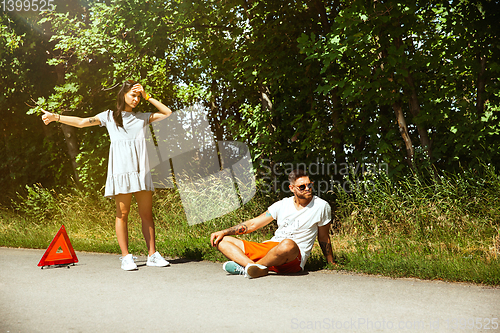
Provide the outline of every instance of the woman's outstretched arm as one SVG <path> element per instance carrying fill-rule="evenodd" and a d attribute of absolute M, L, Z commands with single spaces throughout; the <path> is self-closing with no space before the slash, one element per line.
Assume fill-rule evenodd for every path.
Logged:
<path fill-rule="evenodd" d="M 44 113 L 42 116 L 42 120 L 46 126 L 47 125 L 54 121 L 62 123 L 68 125 L 80 128 L 94 126 L 102 124 L 97 116 L 85 118 L 83 118 L 72 116 L 67 116 L 53 113 L 46 111 L 42 109 Z"/>

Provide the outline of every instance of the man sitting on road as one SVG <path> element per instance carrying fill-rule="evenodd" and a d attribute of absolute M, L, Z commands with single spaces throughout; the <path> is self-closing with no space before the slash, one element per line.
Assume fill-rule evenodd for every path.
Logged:
<path fill-rule="evenodd" d="M 317 236 L 322 250 L 328 262 L 334 264 L 329 232 L 331 224 L 331 207 L 326 201 L 312 194 L 312 183 L 304 170 L 294 170 L 289 175 L 290 189 L 294 196 L 283 199 L 271 205 L 266 212 L 259 216 L 244 222 L 236 226 L 220 231 L 211 234 L 211 245 L 217 247 L 230 261 L 224 263 L 223 268 L 228 273 L 238 275 L 244 275 L 249 278 L 255 278 L 267 275 L 270 270 L 280 274 L 295 273 L 303 270 Z M 260 243 L 252 242 L 226 236 L 250 233 L 269 224 L 276 219 L 278 228 L 271 240 Z"/>

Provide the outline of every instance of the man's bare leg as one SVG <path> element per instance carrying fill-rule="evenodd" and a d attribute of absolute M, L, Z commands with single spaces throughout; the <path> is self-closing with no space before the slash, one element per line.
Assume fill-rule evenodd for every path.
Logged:
<path fill-rule="evenodd" d="M 295 259 L 300 254 L 300 250 L 294 241 L 289 239 L 286 239 L 281 242 L 275 247 L 270 250 L 263 258 L 256 262 L 249 259 L 244 252 L 244 245 L 242 241 L 233 237 L 226 237 L 218 244 L 218 249 L 229 259 L 246 268 L 248 264 L 258 264 L 259 266 L 250 267 L 248 272 L 251 277 L 260 277 L 268 274 L 268 267 L 282 265 Z"/>
<path fill-rule="evenodd" d="M 263 258 L 255 263 L 268 267 L 275 266 L 279 266 L 287 263 L 294 260 L 300 253 L 300 249 L 294 241 L 289 239 L 282 240 L 278 245 L 270 250 Z"/>
<path fill-rule="evenodd" d="M 242 241 L 236 238 L 229 236 L 225 236 L 222 240 L 217 247 L 219 251 L 223 254 L 229 259 L 235 262 L 244 267 L 249 264 L 254 264 L 254 262 L 247 257 L 244 252 L 244 245 Z"/>
<path fill-rule="evenodd" d="M 256 262 L 256 264 L 247 266 L 245 271 L 247 277 L 256 278 L 261 277 L 267 275 L 269 271 L 268 267 L 275 266 L 279 266 L 287 263 L 293 260 L 300 254 L 300 250 L 296 244 L 293 240 L 285 239 L 279 243 L 276 247 L 272 248 L 263 258 Z"/>

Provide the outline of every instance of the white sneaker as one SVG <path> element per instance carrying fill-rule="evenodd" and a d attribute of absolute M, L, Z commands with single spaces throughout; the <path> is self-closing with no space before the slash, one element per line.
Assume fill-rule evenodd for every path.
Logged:
<path fill-rule="evenodd" d="M 157 250 L 153 255 L 149 256 L 148 257 L 146 265 L 148 266 L 165 267 L 170 265 L 170 263 L 161 256 Z"/>
<path fill-rule="evenodd" d="M 132 254 L 129 254 L 124 257 L 120 257 L 121 263 L 121 269 L 126 270 L 124 271 L 136 270 L 137 268 L 137 266 L 134 261 Z"/>
<path fill-rule="evenodd" d="M 268 275 L 268 271 L 269 271 L 267 267 L 259 264 L 248 264 L 245 268 L 245 277 L 250 278 L 256 278 Z"/>

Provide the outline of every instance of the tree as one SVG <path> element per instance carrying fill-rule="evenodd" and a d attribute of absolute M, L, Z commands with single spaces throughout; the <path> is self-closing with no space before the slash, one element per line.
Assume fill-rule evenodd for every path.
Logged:
<path fill-rule="evenodd" d="M 438 3 L 426 0 L 402 4 L 396 1 L 258 1 L 177 1 L 165 3 L 159 1 L 116 0 L 89 4 L 75 11 L 46 13 L 41 23 L 51 30 L 50 66 L 60 77 L 51 93 L 38 100 L 39 105 L 54 111 L 87 117 L 114 106 L 117 89 L 123 80 L 132 78 L 147 83 L 146 88 L 175 109 L 200 101 L 206 106 L 216 140 L 242 140 L 249 144 L 257 166 L 270 165 L 274 171 L 285 164 L 335 163 L 340 164 L 387 163 L 392 174 L 397 175 L 420 166 L 433 164 L 443 169 L 453 169 L 460 163 L 474 166 L 478 159 L 498 160 L 498 50 L 497 5 L 495 1 Z M 104 131 L 88 129 L 77 131 L 75 146 L 79 149 L 71 156 L 77 164 L 78 176 L 86 187 L 101 184 L 105 169 L 107 139 Z"/>
<path fill-rule="evenodd" d="M 60 179 L 61 170 L 66 154 L 59 152 L 57 146 L 53 146 L 54 154 L 42 155 L 46 148 L 43 137 L 53 135 L 45 129 L 40 120 L 26 115 L 29 106 L 25 103 L 32 104 L 32 99 L 47 91 L 54 77 L 45 64 L 47 57 L 47 40 L 41 31 L 33 28 L 33 17 L 22 17 L 14 13 L 2 13 L 0 17 L 0 75 L 2 84 L 0 88 L 0 107 L 2 111 L 2 118 L 0 122 L 0 127 L 2 142 L 0 146 L 0 185 L 5 191 L 3 198 L 7 203 L 16 192 L 21 190 L 24 185 L 40 182 L 54 184 L 54 179 Z"/>
<path fill-rule="evenodd" d="M 341 4 L 341 10 L 332 25 L 332 32 L 324 36 L 302 35 L 300 43 L 309 60 L 322 63 L 323 84 L 315 91 L 324 95 L 334 91 L 342 96 L 342 102 L 347 105 L 356 105 L 353 117 L 368 120 L 370 125 L 362 127 L 369 141 L 378 141 L 378 145 L 372 149 L 395 168 L 404 154 L 409 165 L 425 161 L 439 165 L 443 168 L 452 168 L 456 161 L 473 164 L 471 141 L 483 148 L 476 156 L 487 160 L 497 154 L 484 145 L 498 132 L 498 124 L 496 116 L 483 117 L 471 115 L 470 110 L 477 99 L 475 110 L 483 109 L 485 99 L 497 106 L 496 97 L 491 92 L 487 97 L 485 92 L 498 86 L 497 64 L 491 55 L 497 52 L 498 35 L 482 7 L 465 1 L 454 3 L 436 3 L 428 1 L 415 1 L 403 4 L 393 1 L 372 2 L 356 1 L 349 4 Z M 385 115 L 389 107 L 394 110 L 396 121 L 391 120 L 392 126 L 387 126 Z M 405 148 L 395 140 L 393 128 L 398 128 Z M 391 146 L 402 153 L 399 158 L 389 157 Z M 463 143 L 450 145 L 450 138 L 457 140 L 465 139 Z M 496 6 L 495 2 L 485 2 L 483 6 Z M 491 59 L 490 67 L 486 66 L 485 58 Z M 474 52 L 463 51 L 465 45 Z M 340 70 L 328 71 L 333 65 Z M 492 7 L 488 13 L 498 13 Z M 459 39 L 464 45 L 454 45 Z M 469 82 L 466 88 L 459 82 Z M 368 152 L 364 151 L 362 155 L 366 157 Z M 459 137 L 454 135 L 460 131 Z M 477 27 L 482 29 L 480 34 Z"/>

